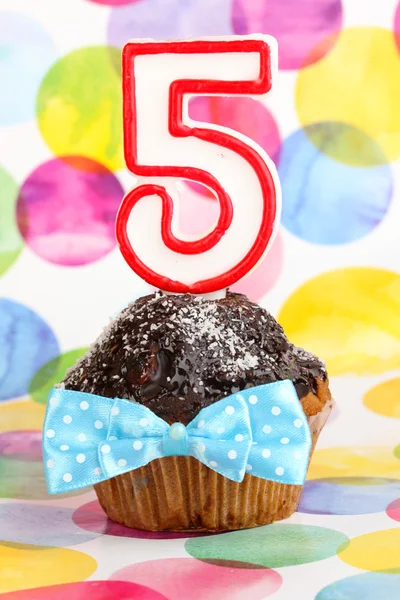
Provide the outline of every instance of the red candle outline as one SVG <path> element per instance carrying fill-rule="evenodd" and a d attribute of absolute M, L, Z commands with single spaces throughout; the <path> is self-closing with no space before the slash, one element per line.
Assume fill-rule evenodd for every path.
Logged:
<path fill-rule="evenodd" d="M 166 291 L 178 293 L 205 294 L 226 288 L 242 278 L 255 267 L 265 252 L 272 234 L 277 210 L 275 184 L 270 171 L 258 152 L 240 140 L 223 132 L 184 125 L 182 118 L 183 95 L 188 93 L 246 95 L 266 94 L 272 87 L 270 47 L 264 40 L 245 40 L 160 42 L 128 42 L 123 49 L 123 86 L 124 144 L 125 159 L 128 169 L 138 176 L 171 177 L 190 179 L 211 187 L 216 194 L 220 205 L 220 217 L 213 231 L 201 239 L 194 241 L 186 241 L 176 238 L 171 229 L 173 201 L 164 188 L 158 185 L 148 184 L 137 187 L 126 195 L 119 209 L 116 222 L 116 236 L 122 254 L 129 265 L 139 276 L 150 284 Z M 171 83 L 169 94 L 169 134 L 176 137 L 193 136 L 232 150 L 242 156 L 252 167 L 260 182 L 263 194 L 263 216 L 257 239 L 245 257 L 229 271 L 211 278 L 188 284 L 173 280 L 152 270 L 143 263 L 134 251 L 127 234 L 127 224 L 132 208 L 142 197 L 155 194 L 162 199 L 162 212 L 161 231 L 163 242 L 170 249 L 181 254 L 198 254 L 209 250 L 216 245 L 229 227 L 233 216 L 233 206 L 230 198 L 213 176 L 202 170 L 191 167 L 161 166 L 144 166 L 137 163 L 135 82 L 134 59 L 140 55 L 169 53 L 204 54 L 227 52 L 251 52 L 260 54 L 260 70 L 258 78 L 253 81 L 227 81 L 182 79 Z"/>

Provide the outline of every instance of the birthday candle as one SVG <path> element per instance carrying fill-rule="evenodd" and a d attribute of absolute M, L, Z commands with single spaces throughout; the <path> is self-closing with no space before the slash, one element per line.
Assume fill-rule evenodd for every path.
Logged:
<path fill-rule="evenodd" d="M 138 185 L 124 198 L 117 216 L 116 233 L 121 252 L 131 268 L 150 284 L 163 290 L 176 293 L 206 294 L 224 289 L 249 273 L 262 258 L 270 246 L 279 223 L 281 198 L 280 186 L 275 167 L 265 151 L 251 139 L 229 128 L 194 121 L 188 117 L 188 101 L 191 96 L 204 95 L 252 96 L 260 98 L 270 91 L 277 64 L 277 43 L 271 36 L 227 37 L 174 42 L 136 41 L 127 43 L 123 51 L 124 127 L 125 157 L 128 169 L 138 177 Z M 213 229 L 199 236 L 180 233 L 177 226 L 178 198 L 175 183 L 178 178 L 206 185 L 217 197 L 220 209 L 219 218 Z"/>

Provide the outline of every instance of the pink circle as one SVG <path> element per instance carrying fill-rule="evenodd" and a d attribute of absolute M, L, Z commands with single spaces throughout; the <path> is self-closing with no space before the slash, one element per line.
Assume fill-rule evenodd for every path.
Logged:
<path fill-rule="evenodd" d="M 269 251 L 259 265 L 246 277 L 240 280 L 231 287 L 231 291 L 244 294 L 251 300 L 256 302 L 262 298 L 275 284 L 282 270 L 284 253 L 283 250 L 283 242 L 281 237 L 278 233 Z"/>
<path fill-rule="evenodd" d="M 42 164 L 28 176 L 21 188 L 17 205 L 17 219 L 21 234 L 31 249 L 42 258 L 50 262 L 66 266 L 82 265 L 96 261 L 111 251 L 116 246 L 114 230 L 116 214 L 124 194 L 123 188 L 114 174 L 102 165 L 86 157 L 64 157 L 63 159 L 55 158 Z"/>
<path fill-rule="evenodd" d="M 140 0 L 87 0 L 93 3 L 102 5 L 111 6 L 121 6 L 130 4 L 134 4 Z"/>
<path fill-rule="evenodd" d="M 386 510 L 387 515 L 392 519 L 400 522 L 400 497 L 389 504 Z"/>
<path fill-rule="evenodd" d="M 189 106 L 190 117 L 197 121 L 224 126 L 247 136 L 261 146 L 272 159 L 278 161 L 281 140 L 277 124 L 270 112 L 261 102 L 250 98 L 232 97 L 196 97 L 191 100 Z M 214 195 L 206 188 L 197 184 L 188 184 L 194 189 L 214 199 Z"/>
<path fill-rule="evenodd" d="M 3 600 L 105 600 L 167 600 L 164 596 L 154 590 L 134 583 L 123 581 L 87 581 L 63 584 L 42 587 L 1 594 Z"/>
<path fill-rule="evenodd" d="M 276 571 L 258 566 L 235 562 L 231 563 L 223 561 L 219 564 L 212 564 L 192 558 L 165 558 L 163 559 L 143 562 L 130 565 L 119 570 L 110 579 L 131 581 L 143 585 L 151 585 L 152 589 L 164 594 L 170 600 L 181 600 L 185 598 L 196 600 L 241 600 L 245 597 L 254 600 L 261 600 L 274 593 L 279 589 L 282 583 L 282 578 Z"/>
<path fill-rule="evenodd" d="M 283 1 L 275 0 L 233 0 L 232 9 L 232 25 L 235 33 L 242 35 L 253 33 L 268 33 L 277 39 L 279 47 L 279 68 L 284 69 L 299 69 L 314 63 L 326 55 L 335 43 L 341 29 L 343 16 L 341 0 L 287 0 Z"/>
<path fill-rule="evenodd" d="M 395 40 L 400 53 L 400 2 L 399 2 L 396 9 L 394 20 L 394 30 Z"/>
<path fill-rule="evenodd" d="M 9 431 L 0 433 L 0 455 L 2 455 L 6 458 L 27 461 L 42 461 L 42 432 L 34 430 L 24 430 L 22 431 Z"/>
<path fill-rule="evenodd" d="M 109 519 L 104 512 L 97 499 L 80 507 L 74 512 L 72 519 L 76 525 L 87 531 L 119 537 L 124 537 L 140 539 L 176 539 L 192 537 L 199 537 L 198 533 L 161 532 L 152 532 L 134 529 L 115 522 Z"/>

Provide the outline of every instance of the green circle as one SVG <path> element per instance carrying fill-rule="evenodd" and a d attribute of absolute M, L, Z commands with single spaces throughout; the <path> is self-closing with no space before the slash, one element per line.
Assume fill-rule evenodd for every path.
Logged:
<path fill-rule="evenodd" d="M 215 560 L 224 560 L 245 562 L 271 568 L 276 568 L 303 564 L 322 560 L 335 555 L 339 547 L 349 544 L 349 538 L 342 533 L 335 530 L 316 526 L 289 524 L 273 524 L 254 529 L 229 533 L 223 535 L 200 538 L 190 538 L 185 544 L 185 548 L 189 554 L 195 558 L 209 562 Z"/>
<path fill-rule="evenodd" d="M 400 445 L 399 445 L 395 447 L 394 451 L 394 455 L 396 458 L 400 459 Z"/>
<path fill-rule="evenodd" d="M 16 218 L 16 205 L 18 194 L 18 187 L 16 183 L 10 175 L 5 170 L 0 167 L 0 275 L 2 275 L 14 262 L 22 250 L 23 245 L 23 241 L 18 228 Z"/>
<path fill-rule="evenodd" d="M 52 66 L 43 80 L 37 97 L 37 118 L 42 137 L 56 156 L 78 155 L 91 158 L 103 164 L 113 171 L 124 167 L 122 129 L 122 99 L 121 78 L 115 67 L 115 61 L 121 62 L 121 54 L 119 49 L 105 46 L 98 46 L 78 49 L 64 56 Z"/>
<path fill-rule="evenodd" d="M 69 351 L 52 359 L 42 366 L 35 374 L 30 383 L 29 389 L 29 393 L 34 401 L 40 404 L 46 404 L 50 390 L 65 377 L 66 370 L 74 366 L 78 359 L 82 357 L 87 352 L 88 348 L 84 347 Z"/>

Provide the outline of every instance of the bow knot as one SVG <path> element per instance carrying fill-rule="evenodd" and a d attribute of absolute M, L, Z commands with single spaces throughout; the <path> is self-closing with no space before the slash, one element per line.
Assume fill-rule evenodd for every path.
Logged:
<path fill-rule="evenodd" d="M 45 469 L 49 492 L 58 493 L 96 483 L 143 466 L 155 459 L 167 456 L 192 456 L 222 475 L 237 482 L 242 481 L 246 471 L 256 476 L 280 482 L 300 485 L 304 482 L 311 445 L 311 436 L 307 421 L 292 383 L 287 380 L 247 389 L 206 407 L 187 425 L 177 422 L 170 425 L 141 404 L 120 399 L 111 399 L 90 394 L 57 388 L 51 391 L 45 422 L 43 447 L 45 460 Z"/>

